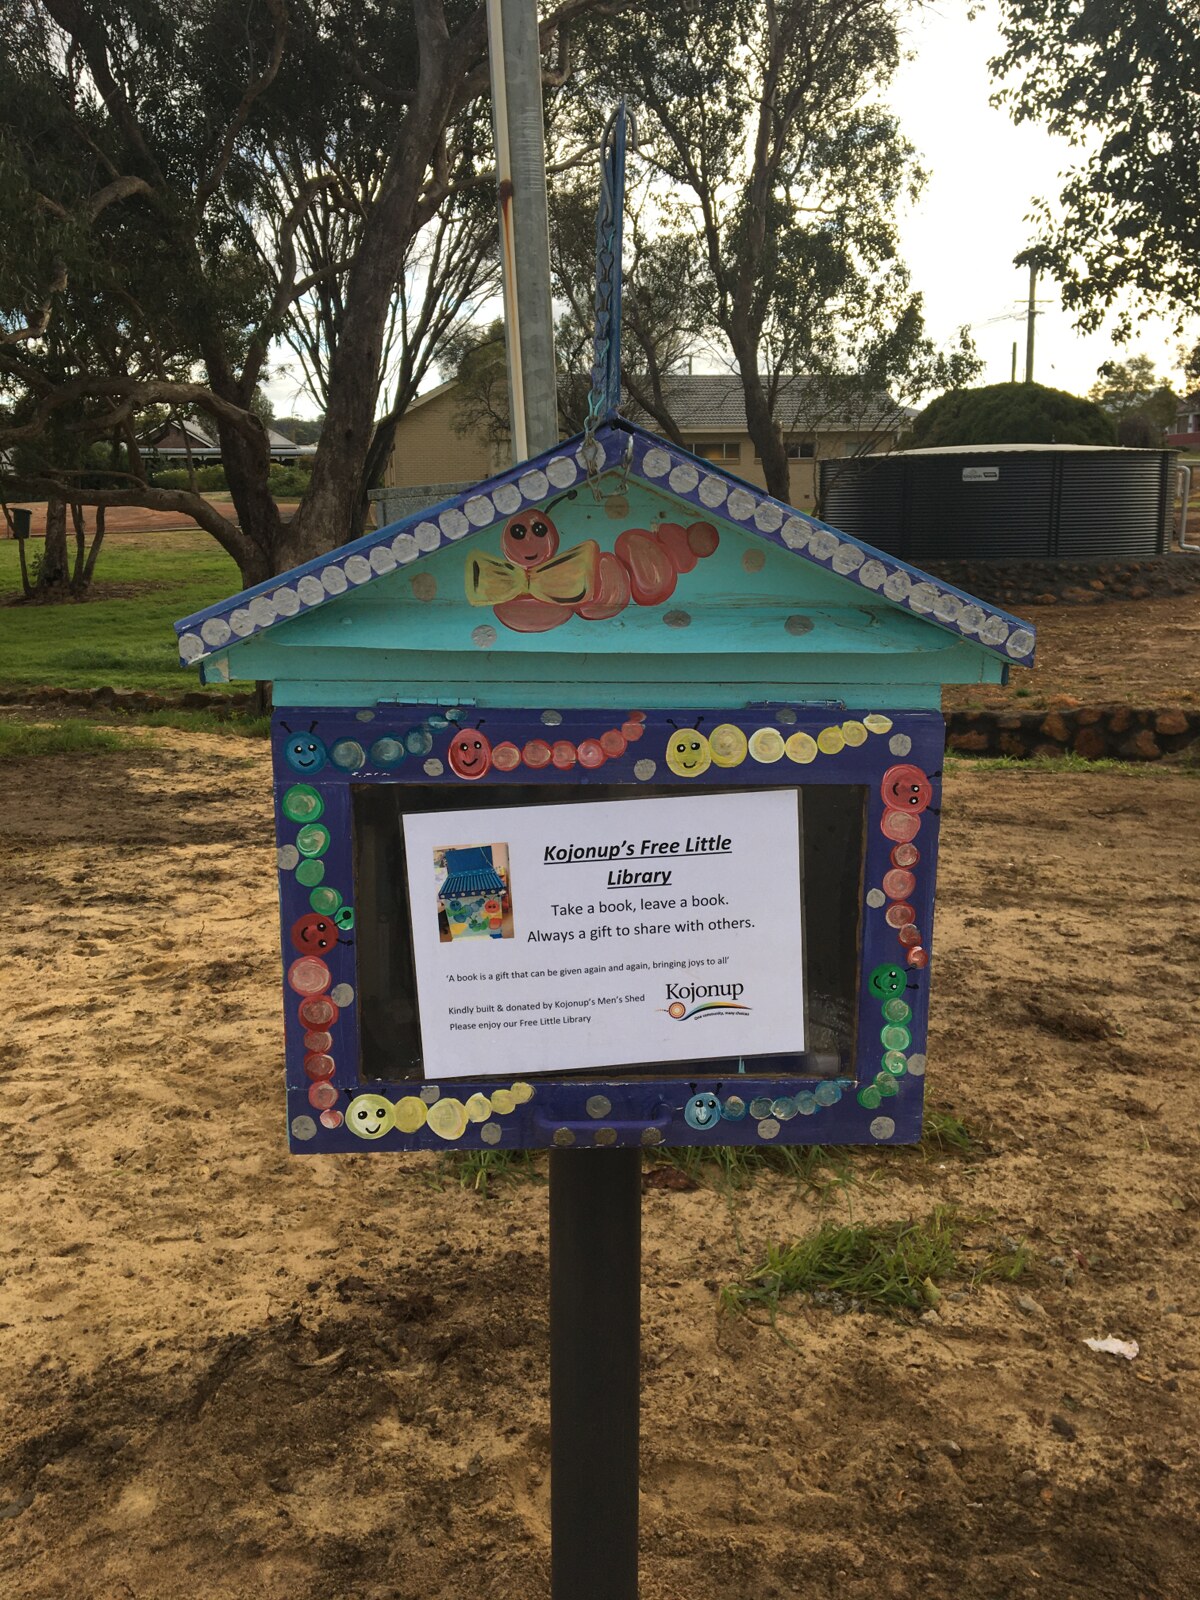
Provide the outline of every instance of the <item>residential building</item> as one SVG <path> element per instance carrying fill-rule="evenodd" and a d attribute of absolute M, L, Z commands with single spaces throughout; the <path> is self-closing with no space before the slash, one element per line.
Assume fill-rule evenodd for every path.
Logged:
<path fill-rule="evenodd" d="M 1200 449 L 1200 390 L 1181 400 L 1175 423 L 1175 430 L 1165 435 L 1166 446 L 1193 451 Z"/>
<path fill-rule="evenodd" d="M 913 413 L 882 394 L 846 403 L 824 388 L 820 380 L 796 375 L 782 380 L 774 414 L 782 426 L 791 464 L 790 503 L 811 510 L 816 499 L 818 460 L 891 450 Z M 461 401 L 457 384 L 451 380 L 419 397 L 400 419 L 384 480 L 384 516 L 399 514 L 389 508 L 408 504 L 406 491 L 437 487 L 451 493 L 452 486 L 485 478 L 510 463 L 508 440 L 491 438 L 484 427 L 458 432 Z M 741 379 L 731 374 L 678 374 L 667 378 L 664 399 L 687 449 L 762 488 L 766 478 L 748 431 Z M 623 408 L 630 419 L 659 432 L 658 425 L 627 398 Z M 578 430 L 564 425 L 564 436 Z"/>
<path fill-rule="evenodd" d="M 196 420 L 172 418 L 141 440 L 141 447 L 145 455 L 185 463 L 189 460 L 198 465 L 218 463 L 222 457 L 219 444 Z M 316 454 L 316 445 L 298 445 L 268 425 L 267 431 L 272 462 L 290 462 Z"/>

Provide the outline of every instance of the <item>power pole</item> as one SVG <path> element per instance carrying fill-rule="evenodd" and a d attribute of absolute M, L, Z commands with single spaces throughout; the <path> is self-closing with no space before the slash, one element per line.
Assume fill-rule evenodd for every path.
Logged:
<path fill-rule="evenodd" d="M 1024 382 L 1029 385 L 1033 383 L 1035 321 L 1037 313 L 1036 304 L 1037 269 L 1031 266 L 1027 311 L 1026 344 L 1026 353 Z"/>
<path fill-rule="evenodd" d="M 1018 345 L 1015 339 L 1012 344 L 1010 382 L 1015 384 L 1017 372 L 1017 355 Z"/>
<path fill-rule="evenodd" d="M 550 275 L 540 44 L 536 0 L 486 0 L 497 169 L 501 254 L 514 464 L 553 446 L 559 436 Z"/>
<path fill-rule="evenodd" d="M 641 1148 L 550 1151 L 551 1600 L 637 1600 L 640 1295 Z M 514 464 L 557 445 L 559 436 L 550 283 L 540 52 L 536 0 L 487 0 Z"/>

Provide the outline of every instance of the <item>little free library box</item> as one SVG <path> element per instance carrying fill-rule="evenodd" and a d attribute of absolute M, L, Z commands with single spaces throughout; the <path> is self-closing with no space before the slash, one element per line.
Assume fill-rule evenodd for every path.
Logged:
<path fill-rule="evenodd" d="M 181 659 L 209 681 L 271 679 L 289 1135 L 296 1152 L 710 1143 L 907 1142 L 919 1137 L 931 974 L 945 682 L 1002 682 L 1010 662 L 1031 663 L 1035 638 L 1029 626 L 803 514 L 618 417 L 430 510 L 378 531 L 179 623 Z"/>

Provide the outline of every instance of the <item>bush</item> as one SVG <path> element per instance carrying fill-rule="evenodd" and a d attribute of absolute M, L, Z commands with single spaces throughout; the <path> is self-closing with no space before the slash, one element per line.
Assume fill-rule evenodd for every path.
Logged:
<path fill-rule="evenodd" d="M 186 467 L 166 469 L 151 475 L 150 482 L 155 487 L 186 490 L 193 487 L 193 475 Z M 227 483 L 224 468 L 218 464 L 196 467 L 194 474 L 194 483 L 197 490 L 204 492 L 226 489 Z"/>
<path fill-rule="evenodd" d="M 1145 411 L 1134 411 L 1121 418 L 1117 425 L 1117 440 L 1121 446 L 1134 448 L 1161 448 L 1163 444 L 1163 430 Z"/>
<path fill-rule="evenodd" d="M 930 448 L 955 445 L 1043 443 L 1113 445 L 1116 439 L 1112 420 L 1094 403 L 1062 391 L 1035 384 L 1005 383 L 975 389 L 951 391 L 935 400 L 915 419 L 911 432 L 902 443 L 902 448 Z"/>
<path fill-rule="evenodd" d="M 277 498 L 302 496 L 308 490 L 311 474 L 311 463 L 306 462 L 291 465 L 271 464 L 269 480 L 271 493 Z"/>
<path fill-rule="evenodd" d="M 269 487 L 275 498 L 301 496 L 308 488 L 311 470 L 309 463 L 292 465 L 272 464 L 269 469 Z M 194 476 L 196 489 L 201 492 L 225 490 L 228 486 L 224 468 L 218 464 L 196 467 Z M 152 474 L 149 481 L 153 486 L 168 489 L 188 489 L 192 487 L 192 476 L 185 467 L 166 469 Z"/>

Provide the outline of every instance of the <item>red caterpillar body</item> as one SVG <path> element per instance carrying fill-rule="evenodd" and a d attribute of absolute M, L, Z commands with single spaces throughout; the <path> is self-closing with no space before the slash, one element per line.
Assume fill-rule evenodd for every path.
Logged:
<path fill-rule="evenodd" d="M 640 528 L 626 529 L 616 537 L 611 565 L 624 569 L 626 597 L 618 599 L 619 580 L 613 575 L 612 599 L 600 609 L 592 605 L 577 608 L 576 614 L 590 621 L 615 616 L 631 600 L 637 605 L 650 606 L 664 603 L 675 590 L 678 575 L 692 571 L 699 560 L 712 554 L 718 546 L 719 536 L 715 526 L 706 522 L 696 522 L 685 528 L 678 523 L 666 522 L 651 530 Z"/>
<path fill-rule="evenodd" d="M 535 771 L 552 766 L 561 771 L 569 770 L 577 765 L 592 771 L 625 754 L 627 747 L 641 738 L 644 732 L 645 712 L 631 711 L 619 728 L 609 729 L 597 737 L 588 737 L 577 744 L 567 739 L 530 739 L 521 747 L 510 741 L 503 741 L 490 748 L 486 740 L 472 731 L 456 732 L 451 739 L 449 766 L 456 776 L 473 779 L 480 777 L 493 765 L 500 772 L 511 772 L 522 766 Z M 463 770 L 460 747 L 469 743 L 471 754 L 476 764 L 468 771 Z"/>

